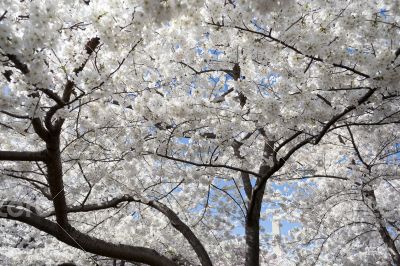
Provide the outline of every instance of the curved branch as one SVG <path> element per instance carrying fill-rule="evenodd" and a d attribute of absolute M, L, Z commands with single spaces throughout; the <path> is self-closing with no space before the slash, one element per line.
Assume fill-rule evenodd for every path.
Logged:
<path fill-rule="evenodd" d="M 318 144 L 323 137 L 327 132 L 332 125 L 334 124 L 341 118 L 348 113 L 354 110 L 357 106 L 362 104 L 366 102 L 374 93 L 378 88 L 375 88 L 371 89 L 362 97 L 358 100 L 357 105 L 353 105 L 349 106 L 342 112 L 333 117 L 332 118 L 324 127 L 316 138 L 314 144 Z"/>
<path fill-rule="evenodd" d="M 46 151 L 1 151 L 0 149 L 0 161 L 45 161 L 46 159 Z"/>
<path fill-rule="evenodd" d="M 14 114 L 4 110 L 0 110 L 0 113 L 7 115 L 14 118 L 21 119 L 29 119 L 31 118 L 27 115 L 22 115 Z"/>
<path fill-rule="evenodd" d="M 323 175 L 315 174 L 317 175 L 304 176 L 300 178 L 294 178 L 280 179 L 280 181 L 285 181 L 300 180 L 316 178 L 326 178 L 335 179 L 344 180 L 346 181 L 350 179 L 346 177 L 345 177 L 330 175 Z"/>
<path fill-rule="evenodd" d="M 129 195 L 124 195 L 124 196 L 113 199 L 109 201 L 97 204 L 89 204 L 82 206 L 73 206 L 67 208 L 67 212 L 70 213 L 85 212 L 101 210 L 118 207 L 119 204 L 123 202 L 135 202 L 143 204 L 153 208 L 157 210 L 166 216 L 169 220 L 174 228 L 180 232 L 186 239 L 190 244 L 198 256 L 200 261 L 203 266 L 211 266 L 212 264 L 207 252 L 204 247 L 200 241 L 188 226 L 179 218 L 175 212 L 165 205 L 157 201 L 146 201 L 135 198 Z M 55 214 L 55 212 L 52 212 L 46 215 L 47 217 Z"/>
<path fill-rule="evenodd" d="M 176 264 L 166 257 L 154 250 L 149 248 L 119 244 L 110 243 L 103 240 L 92 237 L 81 232 L 70 226 L 62 227 L 56 223 L 39 216 L 37 214 L 23 210 L 13 206 L 0 206 L 0 218 L 18 221 L 32 226 L 48 234 L 69 245 L 82 250 L 88 252 L 102 256 L 138 262 L 156 266 L 161 265 L 172 266 L 176 266 Z"/>
<path fill-rule="evenodd" d="M 230 170 L 234 170 L 240 172 L 247 173 L 254 176 L 259 177 L 261 176 L 258 173 L 248 170 L 243 169 L 236 167 L 222 164 L 198 163 L 170 156 L 158 153 L 155 154 L 157 155 L 164 158 L 179 162 L 185 163 L 196 166 L 201 167 L 206 167 L 221 168 L 225 168 Z"/>
<path fill-rule="evenodd" d="M 147 203 L 141 202 L 159 211 L 165 215 L 171 222 L 172 226 L 180 232 L 188 241 L 196 253 L 200 261 L 202 266 L 212 266 L 211 260 L 207 252 L 202 244 L 192 231 L 172 210 L 165 205 L 159 202 L 155 201 L 151 201 Z"/>
<path fill-rule="evenodd" d="M 359 159 L 364 166 L 369 170 L 371 169 L 371 166 L 366 163 L 362 157 L 360 152 L 357 146 L 352 132 L 350 128 L 351 127 L 347 125 L 347 130 L 348 130 L 351 141 L 352 144 L 356 154 Z"/>
<path fill-rule="evenodd" d="M 28 74 L 30 71 L 28 67 L 25 63 L 21 62 L 17 55 L 11 54 L 6 54 L 3 56 L 6 56 L 14 65 L 14 67 L 21 71 L 24 74 Z"/>
<path fill-rule="evenodd" d="M 218 27 L 233 28 L 242 31 L 261 36 L 269 40 L 279 44 L 286 48 L 291 50 L 296 53 L 310 59 L 314 61 L 327 63 L 326 61 L 318 56 L 315 56 L 304 53 L 294 46 L 289 44 L 284 41 L 272 36 L 271 30 L 267 33 L 262 32 L 260 31 L 252 30 L 249 28 L 245 26 L 245 27 L 238 26 L 222 25 L 218 23 L 209 22 L 206 24 Z M 371 76 L 367 74 L 355 69 L 354 67 L 350 67 L 342 64 L 343 63 L 332 63 L 330 64 L 334 67 L 341 68 L 368 79 L 369 78 L 371 78 Z"/>

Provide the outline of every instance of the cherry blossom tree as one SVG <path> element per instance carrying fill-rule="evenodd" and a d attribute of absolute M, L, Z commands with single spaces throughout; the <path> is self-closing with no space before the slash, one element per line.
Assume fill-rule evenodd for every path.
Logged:
<path fill-rule="evenodd" d="M 8 264 L 36 264 L 72 262 L 77 264 L 114 265 L 127 263 L 159 265 L 269 265 L 283 259 L 286 264 L 361 264 L 375 262 L 400 265 L 398 152 L 400 111 L 399 106 L 399 1 L 293 1 L 230 0 L 224 1 L 145 0 L 113 1 L 4 1 L 0 2 L 0 56 L 1 60 L 0 139 L 0 214 L 2 243 L 0 260 Z M 281 240 L 285 258 L 278 258 L 270 245 L 273 240 L 265 229 L 270 214 L 301 224 Z M 289 193 L 281 193 L 276 184 L 290 186 Z"/>
<path fill-rule="evenodd" d="M 366 264 L 395 265 L 399 264 L 399 249 L 396 243 L 399 235 L 398 212 L 398 165 L 398 134 L 391 130 L 395 129 L 391 125 L 386 127 L 384 131 L 373 126 L 366 132 L 357 131 L 356 127 L 346 126 L 328 141 L 325 146 L 326 152 L 322 154 L 322 159 L 315 160 L 315 165 L 313 169 L 318 169 L 317 165 L 321 165 L 320 170 L 306 174 L 295 175 L 286 181 L 303 181 L 299 188 L 287 198 L 281 199 L 282 209 L 289 213 L 293 221 L 301 221 L 303 228 L 297 228 L 291 232 L 291 237 L 281 241 L 289 253 L 294 253 L 303 265 L 312 265 L 318 263 L 343 265 Z M 377 141 L 373 143 L 368 141 L 371 134 L 376 137 Z M 276 210 L 278 216 L 282 210 Z"/>

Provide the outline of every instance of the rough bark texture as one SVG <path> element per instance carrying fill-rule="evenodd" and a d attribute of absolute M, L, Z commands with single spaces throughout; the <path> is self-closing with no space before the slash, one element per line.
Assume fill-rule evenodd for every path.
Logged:
<path fill-rule="evenodd" d="M 262 205 L 262 197 L 263 199 L 265 185 L 257 194 L 253 196 L 254 203 L 254 207 L 251 212 L 247 214 L 245 227 L 246 241 L 246 253 L 245 266 L 256 266 L 260 265 L 259 257 L 260 249 L 259 241 L 260 219 L 260 213 Z"/>
<path fill-rule="evenodd" d="M 53 136 L 48 140 L 47 144 L 48 160 L 46 160 L 46 164 L 48 173 L 48 180 L 50 191 L 53 201 L 55 211 L 56 215 L 56 219 L 60 226 L 64 226 L 68 224 L 67 212 L 67 208 L 64 189 L 62 168 L 61 157 L 59 146 L 59 136 Z"/>
<path fill-rule="evenodd" d="M 188 241 L 196 253 L 200 261 L 202 266 L 212 266 L 211 260 L 207 252 L 204 247 L 200 241 L 186 224 L 181 220 L 179 218 L 174 212 L 165 205 L 161 203 L 154 201 L 149 201 L 148 205 L 156 209 L 165 215 L 171 222 L 172 226 L 178 230 Z"/>

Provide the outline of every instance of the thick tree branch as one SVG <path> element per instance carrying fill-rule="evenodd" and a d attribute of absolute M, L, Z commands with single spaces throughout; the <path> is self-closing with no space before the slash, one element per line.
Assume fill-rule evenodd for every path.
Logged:
<path fill-rule="evenodd" d="M 48 131 L 43 125 L 41 119 L 36 117 L 32 119 L 32 125 L 36 134 L 43 140 L 46 141 L 48 140 L 50 136 Z"/>
<path fill-rule="evenodd" d="M 179 231 L 188 241 L 196 253 L 200 261 L 202 266 L 212 266 L 212 263 L 209 257 L 207 252 L 204 247 L 200 241 L 186 224 L 181 220 L 179 218 L 172 210 L 165 205 L 159 202 L 155 201 L 151 201 L 143 204 L 150 206 L 164 214 L 170 221 L 173 227 Z"/>
<path fill-rule="evenodd" d="M 352 132 L 349 125 L 348 127 L 347 125 L 347 129 L 349 133 L 349 134 L 354 150 L 355 151 L 357 156 L 363 165 L 369 170 L 371 170 L 371 166 L 366 163 L 362 157 L 358 148 L 355 142 L 355 140 Z"/>
<path fill-rule="evenodd" d="M 251 182 L 250 180 L 250 176 L 249 174 L 244 172 L 240 172 L 241 178 L 242 180 L 245 193 L 248 200 L 251 198 L 252 188 Z"/>
<path fill-rule="evenodd" d="M 67 208 L 67 212 L 71 213 L 84 212 L 94 211 L 101 210 L 118 207 L 119 204 L 125 202 L 135 202 L 143 204 L 153 208 L 157 210 L 166 216 L 170 221 L 173 227 L 181 233 L 185 237 L 192 247 L 198 256 L 200 261 L 203 266 L 211 266 L 212 264 L 207 252 L 203 246 L 200 241 L 186 224 L 177 216 L 175 212 L 165 205 L 157 201 L 146 201 L 135 198 L 129 195 L 124 195 L 124 196 L 115 198 L 109 201 L 97 204 L 89 204 L 82 206 L 73 206 Z M 54 212 L 47 214 L 46 216 L 54 215 Z"/>
<path fill-rule="evenodd" d="M 50 221 L 31 212 L 12 206 L 0 206 L 0 219 L 3 218 L 11 220 L 19 221 L 32 226 L 48 234 L 69 245 L 82 250 L 88 252 L 102 256 L 130 261 L 138 262 L 156 266 L 162 265 L 171 266 L 176 266 L 176 264 L 166 257 L 160 254 L 156 251 L 152 249 L 142 247 L 111 243 L 82 233 L 71 226 L 62 227 L 56 223 Z"/>
<path fill-rule="evenodd" d="M 55 211 L 56 215 L 56 219 L 58 224 L 63 227 L 68 225 L 67 211 L 67 207 L 64 188 L 63 178 L 63 174 L 61 158 L 60 145 L 60 138 L 59 134 L 52 134 L 50 138 L 46 142 L 47 149 L 48 155 L 48 159 L 45 161 L 47 169 L 47 177 Z"/>
<path fill-rule="evenodd" d="M 5 55 L 14 65 L 14 67 L 21 71 L 24 74 L 28 74 L 30 72 L 28 67 L 25 63 L 21 62 L 19 58 L 15 55 L 11 54 L 7 54 Z"/>
<path fill-rule="evenodd" d="M 0 110 L 0 113 L 2 113 L 11 117 L 19 119 L 29 119 L 31 118 L 27 115 L 19 115 L 8 112 L 9 111 Z"/>
<path fill-rule="evenodd" d="M 331 126 L 335 123 L 341 118 L 348 113 L 354 110 L 357 106 L 362 104 L 366 102 L 374 93 L 377 89 L 378 88 L 375 88 L 371 89 L 362 97 L 358 100 L 358 105 L 354 105 L 348 106 L 345 110 L 333 117 L 332 118 L 323 128 L 317 136 L 314 142 L 314 144 L 318 144 L 322 138 L 327 132 Z"/>
<path fill-rule="evenodd" d="M 0 161 L 45 161 L 47 157 L 46 155 L 47 155 L 46 151 L 33 151 L 35 152 L 27 151 L 0 151 Z"/>

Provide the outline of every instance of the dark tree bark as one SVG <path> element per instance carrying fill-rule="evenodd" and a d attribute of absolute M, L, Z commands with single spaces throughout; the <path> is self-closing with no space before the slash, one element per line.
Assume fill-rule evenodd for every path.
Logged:
<path fill-rule="evenodd" d="M 20 151 L 0 151 L 0 161 L 44 161 L 46 158 L 46 151 L 36 151 L 34 152 L 24 151 L 18 152 Z"/>
<path fill-rule="evenodd" d="M 260 255 L 260 242 L 259 238 L 260 228 L 260 215 L 262 204 L 262 199 L 264 194 L 265 184 L 254 196 L 253 194 L 252 200 L 254 200 L 254 207 L 252 208 L 250 214 L 248 211 L 245 224 L 246 244 L 246 253 L 245 266 L 256 266 L 260 265 L 259 257 Z"/>
<path fill-rule="evenodd" d="M 0 218 L 18 221 L 25 223 L 34 227 L 53 236 L 59 240 L 69 245 L 82 250 L 88 252 L 102 256 L 119 259 L 144 263 L 156 266 L 162 265 L 171 266 L 176 266 L 176 264 L 166 257 L 160 254 L 153 249 L 141 247 L 110 243 L 103 240 L 92 237 L 83 233 L 68 225 L 61 227 L 58 223 L 52 222 L 31 212 L 23 210 L 19 208 L 11 206 L 4 206 L 0 208 Z"/>

